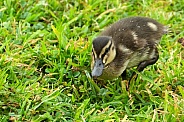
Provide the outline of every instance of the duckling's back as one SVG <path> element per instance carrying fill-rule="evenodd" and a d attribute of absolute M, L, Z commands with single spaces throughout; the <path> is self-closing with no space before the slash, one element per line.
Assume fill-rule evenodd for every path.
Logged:
<path fill-rule="evenodd" d="M 111 25 L 100 34 L 100 36 L 109 36 L 113 38 L 115 45 L 117 44 L 117 45 L 121 44 L 134 51 L 138 49 L 142 48 L 146 45 L 150 43 L 151 44 L 155 43 L 155 44 L 159 42 L 162 35 L 166 33 L 167 33 L 167 27 L 150 18 L 144 17 L 131 17 L 127 18 L 120 20 L 117 22 Z"/>

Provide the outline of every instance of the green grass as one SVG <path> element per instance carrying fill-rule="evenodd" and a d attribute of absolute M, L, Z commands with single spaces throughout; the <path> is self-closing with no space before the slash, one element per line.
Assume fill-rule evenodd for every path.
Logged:
<path fill-rule="evenodd" d="M 179 38 L 184 37 L 184 10 L 184 3 L 180 0 L 165 1 L 161 0 L 147 0 L 143 1 L 137 0 L 128 1 L 114 0 L 111 1 L 99 0 L 38 0 L 34 2 L 30 0 L 5 0 L 0 2 L 0 117 L 2 122 L 11 121 L 29 121 L 33 122 L 48 121 L 74 121 L 78 122 L 83 121 L 104 121 L 108 122 L 113 121 L 122 121 L 153 122 L 157 121 L 164 122 L 180 122 L 184 121 L 184 48 L 177 41 Z M 160 56 L 157 63 L 146 68 L 143 72 L 139 73 L 138 79 L 131 84 L 131 89 L 129 93 L 123 89 L 123 86 L 119 85 L 120 79 L 113 81 L 109 81 L 102 83 L 94 83 L 90 77 L 91 45 L 92 39 L 96 37 L 106 26 L 122 18 L 132 16 L 139 16 L 137 15 L 150 17 L 170 27 L 171 33 L 163 37 L 159 47 Z M 130 68 L 129 73 L 133 72 Z"/>

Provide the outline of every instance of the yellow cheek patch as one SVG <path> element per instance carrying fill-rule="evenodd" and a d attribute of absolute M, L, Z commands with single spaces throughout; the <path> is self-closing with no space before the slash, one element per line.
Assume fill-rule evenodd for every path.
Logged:
<path fill-rule="evenodd" d="M 106 65 L 108 57 L 108 53 L 107 55 L 105 55 L 103 59 L 103 63 Z"/>
<path fill-rule="evenodd" d="M 112 47 L 111 49 L 108 55 L 107 54 L 107 59 L 105 64 L 107 65 L 107 64 L 111 63 L 114 59 L 116 55 L 116 51 L 114 50 L 112 50 Z"/>

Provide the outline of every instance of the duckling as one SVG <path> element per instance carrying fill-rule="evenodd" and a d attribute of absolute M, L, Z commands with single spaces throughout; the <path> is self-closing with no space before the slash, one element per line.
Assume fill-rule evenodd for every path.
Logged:
<path fill-rule="evenodd" d="M 126 79 L 126 69 L 132 68 L 137 66 L 137 71 L 141 72 L 145 68 L 149 65 L 155 64 L 159 57 L 157 46 L 162 36 L 163 35 L 167 33 L 167 27 L 161 24 L 155 20 L 147 17 L 131 17 L 127 18 L 124 18 L 113 24 L 108 27 L 103 31 L 102 31 L 100 35 L 93 40 L 92 45 L 92 61 L 91 65 L 92 75 L 93 79 L 102 80 L 112 80 L 119 77 L 120 75 L 124 79 Z"/>

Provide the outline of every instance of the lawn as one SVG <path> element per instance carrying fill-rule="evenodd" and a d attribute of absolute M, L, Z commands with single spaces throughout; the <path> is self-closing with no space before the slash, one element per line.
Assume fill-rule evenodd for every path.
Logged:
<path fill-rule="evenodd" d="M 45 121 L 66 122 L 71 121 L 79 122 L 102 121 L 109 122 L 113 121 L 132 122 L 134 121 L 139 122 L 184 122 L 184 47 L 177 41 L 184 36 L 184 1 L 182 0 L 121 0 L 21 0 L 5 0 L 0 2 L 0 117 L 2 122 L 12 121 L 15 122 L 21 121 L 36 122 Z M 130 16 L 144 16 L 152 18 L 170 27 L 170 31 L 167 35 L 163 36 L 161 43 L 158 47 L 160 56 L 158 61 L 153 65 L 148 67 L 142 72 L 138 74 L 138 79 L 131 82 L 130 91 L 126 91 L 124 85 L 120 86 L 121 78 L 111 81 L 105 81 L 101 83 L 93 81 L 90 76 L 91 48 L 91 42 L 105 27 L 118 20 Z M 134 68 L 127 71 L 129 76 L 135 70 Z"/>

